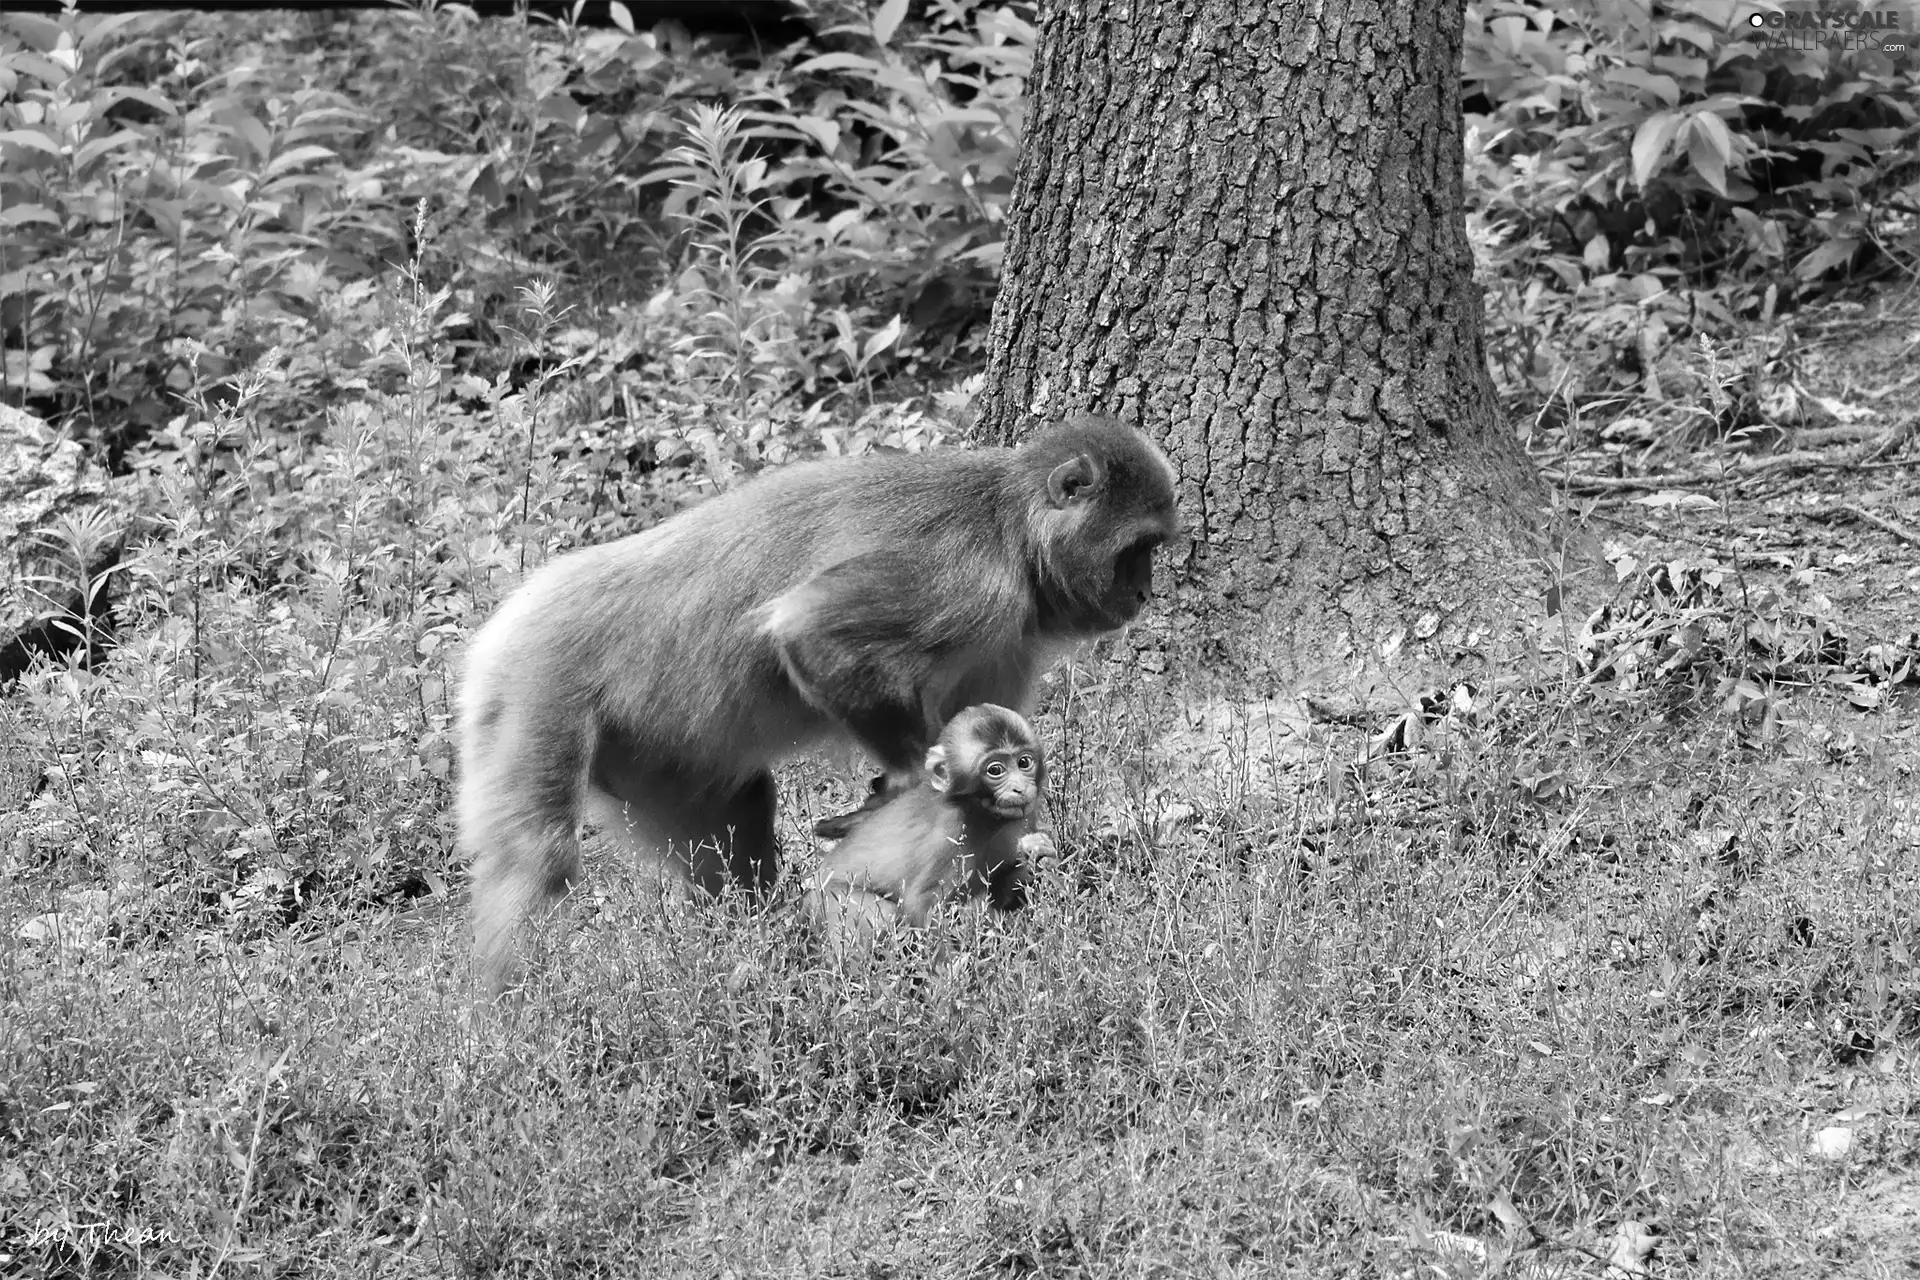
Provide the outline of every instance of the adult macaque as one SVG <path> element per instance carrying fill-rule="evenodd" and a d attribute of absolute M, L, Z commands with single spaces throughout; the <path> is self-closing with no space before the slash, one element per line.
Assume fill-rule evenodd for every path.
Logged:
<path fill-rule="evenodd" d="M 1044 765 L 1035 735 L 1025 719 L 1002 705 L 983 704 L 965 708 L 946 727 L 926 757 L 924 780 L 860 816 L 847 836 L 823 862 L 802 905 L 804 915 L 836 939 L 869 941 L 877 930 L 897 920 L 924 927 L 935 905 L 949 901 L 985 902 L 1004 911 L 1024 906 L 1032 875 L 1021 847 L 1023 833 L 1044 786 Z"/>
<path fill-rule="evenodd" d="M 1029 711 L 1035 679 L 1061 651 L 1131 621 L 1150 597 L 1153 552 L 1176 531 L 1173 470 L 1141 432 L 1087 416 L 1046 428 L 1021 447 L 865 456 L 784 467 L 628 538 L 560 556 L 529 577 L 473 639 L 461 698 L 459 832 L 473 863 L 476 962 L 484 983 L 497 990 L 509 972 L 521 920 L 583 878 L 577 830 L 588 803 L 636 850 L 675 862 L 692 884 L 715 894 L 731 882 L 755 893 L 771 887 L 778 872 L 772 764 L 831 741 L 862 745 L 903 788 L 954 711 L 984 701 Z"/>

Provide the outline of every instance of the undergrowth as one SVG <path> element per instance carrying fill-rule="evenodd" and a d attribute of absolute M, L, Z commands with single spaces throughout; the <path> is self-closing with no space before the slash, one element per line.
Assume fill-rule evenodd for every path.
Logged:
<path fill-rule="evenodd" d="M 575 362 L 579 445 L 651 463 L 686 444 L 657 420 L 708 403 L 699 394 L 649 403 L 688 371 L 726 379 L 734 410 L 713 426 L 748 466 L 813 441 L 824 421 L 871 406 L 876 382 L 919 392 L 979 365 L 1035 43 L 1030 5 L 944 0 L 920 13 L 823 1 L 807 7 L 812 34 L 790 45 L 698 35 L 670 21 L 642 30 L 619 4 L 608 27 L 522 16 L 485 22 L 457 4 L 381 15 L 8 15 L 0 28 L 0 326 L 6 397 L 66 420 L 118 468 L 197 397 L 214 395 L 270 347 L 294 353 L 294 397 L 269 416 L 275 430 L 310 422 L 312 405 L 366 386 L 382 322 L 365 300 L 422 246 L 412 231 L 419 202 L 429 202 L 428 274 L 449 292 L 447 335 L 460 375 L 517 386 L 536 368 Z M 1915 269 L 1914 73 L 1920 54 L 1865 47 L 1915 32 L 1848 28 L 1850 44 L 1748 23 L 1728 0 L 1500 0 L 1468 6 L 1465 64 L 1469 222 L 1487 287 L 1494 372 L 1516 410 L 1648 418 L 1702 390 L 1697 338 L 1741 342 L 1750 384 L 1736 428 L 1823 421 L 1819 405 L 1796 391 L 1797 359 L 1764 325 L 1846 277 Z M 506 360 L 522 288 L 547 276 L 576 317 Z M 753 437 L 770 412 L 790 425 Z"/>

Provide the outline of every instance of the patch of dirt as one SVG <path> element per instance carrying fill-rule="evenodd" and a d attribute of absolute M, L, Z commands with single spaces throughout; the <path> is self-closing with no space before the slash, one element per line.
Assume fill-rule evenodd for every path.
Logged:
<path fill-rule="evenodd" d="M 1848 1191 L 1834 1207 L 1834 1220 L 1812 1231 L 1823 1255 L 1844 1268 L 1830 1273 L 1838 1280 L 1920 1275 L 1920 1176 L 1910 1171 L 1880 1179 L 1857 1191 Z"/>

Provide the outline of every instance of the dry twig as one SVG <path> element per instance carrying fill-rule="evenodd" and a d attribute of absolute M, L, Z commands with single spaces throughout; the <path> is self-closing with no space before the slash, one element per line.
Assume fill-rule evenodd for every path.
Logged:
<path fill-rule="evenodd" d="M 1920 547 L 1920 534 L 1895 521 L 1852 503 L 1839 504 L 1838 510 L 1858 520 L 1878 528 L 1899 540 Z"/>
<path fill-rule="evenodd" d="M 1913 433 L 1920 420 L 1916 418 L 1877 435 L 1858 448 L 1837 456 L 1803 449 L 1765 457 L 1739 457 L 1728 460 L 1723 468 L 1636 476 L 1592 476 L 1542 468 L 1541 473 L 1550 482 L 1577 493 L 1608 493 L 1629 490 L 1686 489 L 1781 473 L 1821 470 L 1844 470 L 1887 457 L 1900 448 Z"/>

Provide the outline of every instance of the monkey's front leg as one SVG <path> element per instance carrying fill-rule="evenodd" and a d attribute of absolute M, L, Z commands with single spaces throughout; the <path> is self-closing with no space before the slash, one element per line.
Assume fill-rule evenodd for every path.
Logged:
<path fill-rule="evenodd" d="M 900 793 L 918 784 L 925 770 L 923 758 L 907 770 L 890 769 L 873 778 L 869 784 L 869 795 L 858 809 L 821 820 L 815 824 L 815 833 L 820 839 L 841 840 L 868 814 L 885 805 Z M 938 738 L 945 724 L 945 717 L 941 714 L 937 692 L 931 684 L 922 689 L 920 697 L 920 716 L 925 740 L 929 745 Z"/>

